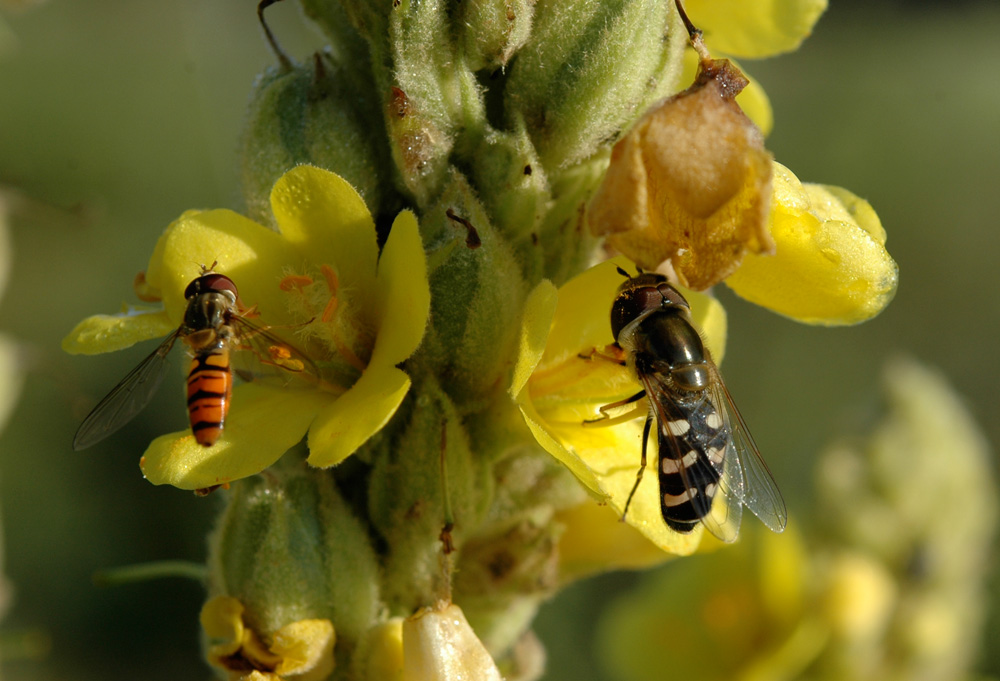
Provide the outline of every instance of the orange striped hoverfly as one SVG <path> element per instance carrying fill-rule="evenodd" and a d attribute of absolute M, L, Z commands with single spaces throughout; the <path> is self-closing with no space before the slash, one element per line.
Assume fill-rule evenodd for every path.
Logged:
<path fill-rule="evenodd" d="M 73 442 L 74 449 L 79 450 L 92 446 L 123 427 L 146 406 L 159 386 L 164 375 L 169 353 L 179 338 L 185 343 L 191 358 L 187 381 L 187 401 L 191 430 L 197 442 L 206 447 L 212 446 L 221 436 L 229 408 L 233 385 L 232 358 L 241 360 L 235 372 L 243 378 L 274 376 L 286 383 L 293 374 L 306 374 L 318 377 L 314 364 L 300 352 L 245 318 L 249 311 L 241 309 L 236 284 L 227 276 L 213 272 L 211 267 L 203 267 L 202 273 L 188 285 L 185 291 L 187 306 L 182 324 L 102 399 L 80 425 Z"/>
<path fill-rule="evenodd" d="M 620 268 L 618 272 L 629 279 L 620 287 L 611 310 L 611 324 L 617 361 L 632 371 L 644 389 L 629 398 L 600 408 L 602 416 L 592 424 L 611 417 L 608 412 L 646 399 L 648 406 L 643 432 L 640 468 L 625 507 L 625 514 L 640 483 L 646 466 L 648 438 L 655 421 L 658 446 L 658 471 L 661 511 L 666 524 L 676 532 L 689 533 L 700 523 L 719 540 L 732 543 L 737 537 L 744 505 L 772 531 L 782 532 L 788 519 L 784 501 L 693 322 L 687 300 L 660 274 L 641 272 L 633 278 Z"/>

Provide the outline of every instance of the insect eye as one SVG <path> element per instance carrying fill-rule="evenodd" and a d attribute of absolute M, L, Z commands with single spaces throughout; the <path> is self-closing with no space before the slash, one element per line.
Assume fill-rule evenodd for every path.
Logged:
<path fill-rule="evenodd" d="M 658 294 L 669 303 L 689 309 L 691 308 L 689 304 L 679 291 L 678 291 L 668 283 L 663 282 L 658 285 L 657 290 Z"/>
<path fill-rule="evenodd" d="M 190 283 L 185 291 L 185 298 L 190 299 L 202 293 L 211 292 L 226 293 L 228 297 L 235 301 L 238 296 L 238 290 L 235 284 L 229 277 L 219 274 L 214 273 L 201 276 Z"/>

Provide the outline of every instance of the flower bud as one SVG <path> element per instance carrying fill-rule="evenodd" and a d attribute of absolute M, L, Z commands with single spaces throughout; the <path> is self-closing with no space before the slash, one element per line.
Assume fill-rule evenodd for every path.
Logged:
<path fill-rule="evenodd" d="M 646 2 L 583 0 L 573 3 L 571 12 L 559 1 L 536 4 L 531 37 L 519 51 L 506 85 L 505 104 L 508 110 L 518 112 L 531 132 L 543 163 L 550 173 L 591 156 L 632 122 L 648 105 L 669 93 L 679 74 L 682 53 L 689 36 L 679 20 L 672 0 Z"/>
<path fill-rule="evenodd" d="M 432 295 L 431 329 L 421 351 L 436 367 L 437 376 L 448 376 L 448 394 L 470 409 L 493 393 L 509 370 L 517 349 L 518 327 L 525 290 L 522 271 L 510 248 L 496 229 L 465 178 L 453 172 L 452 179 L 441 197 L 421 218 L 421 230 L 428 253 L 428 269 Z"/>
<path fill-rule="evenodd" d="M 884 378 L 889 410 L 870 435 L 833 444 L 823 455 L 817 473 L 820 504 L 817 515 L 826 521 L 827 539 L 843 555 L 864 557 L 830 563 L 824 613 L 839 634 L 824 651 L 823 666 L 838 672 L 830 678 L 965 678 L 977 651 L 977 635 L 983 623 L 988 590 L 986 582 L 998 520 L 998 493 L 994 473 L 994 456 L 964 404 L 938 374 L 912 361 L 898 360 L 887 367 Z"/>
<path fill-rule="evenodd" d="M 382 138 L 381 116 L 376 99 L 369 93 L 359 93 L 350 88 L 344 72 L 328 56 L 318 53 L 307 64 L 294 66 L 289 72 L 274 68 L 259 76 L 251 97 L 241 144 L 241 177 L 244 196 L 251 219 L 267 224 L 273 221 L 269 201 L 271 188 L 286 171 L 300 164 L 312 164 L 339 174 L 357 190 L 373 213 L 379 209 L 384 181 L 380 169 L 386 167 L 387 150 L 376 142 Z"/>
<path fill-rule="evenodd" d="M 515 53 L 526 41 L 530 34 L 535 0 L 487 0 L 483 2 L 468 2 L 459 4 L 460 15 L 456 23 L 460 31 L 459 40 L 470 68 L 474 71 L 503 68 Z"/>
<path fill-rule="evenodd" d="M 493 660 L 468 623 L 460 608 L 453 604 L 442 604 L 439 608 L 429 609 L 420 612 L 404 621 L 402 627 L 403 659 L 404 664 L 403 681 L 501 681 L 502 677 Z"/>
<path fill-rule="evenodd" d="M 248 628 L 266 637 L 295 621 L 318 619 L 331 620 L 337 632 L 337 658 L 346 661 L 361 635 L 370 627 L 378 613 L 378 564 L 366 531 L 340 495 L 329 472 L 306 468 L 297 457 L 286 456 L 281 463 L 259 476 L 244 479 L 234 485 L 227 508 L 212 539 L 210 550 L 210 592 L 234 597 L 246 608 L 243 618 Z"/>
<path fill-rule="evenodd" d="M 390 614 L 409 614 L 433 601 L 439 595 L 447 592 L 447 573 L 442 566 L 442 530 L 449 521 L 455 526 L 452 533 L 456 546 L 460 547 L 464 537 L 478 526 L 492 493 L 492 488 L 482 483 L 483 470 L 471 453 L 465 428 L 455 405 L 431 377 L 415 384 L 385 436 L 379 439 L 371 453 L 372 468 L 368 488 L 368 517 L 385 544 L 381 565 L 383 590 L 382 596 Z"/>

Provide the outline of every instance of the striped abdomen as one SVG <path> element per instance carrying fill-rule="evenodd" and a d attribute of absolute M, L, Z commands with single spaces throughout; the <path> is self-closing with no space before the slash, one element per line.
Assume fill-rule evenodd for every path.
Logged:
<path fill-rule="evenodd" d="M 669 420 L 664 418 L 659 435 L 659 480 L 662 516 L 670 528 L 683 533 L 689 532 L 710 512 L 724 466 L 729 433 L 711 400 L 703 396 L 689 404 L 675 403 Z"/>
<path fill-rule="evenodd" d="M 229 407 L 229 403 L 233 385 L 228 344 L 221 343 L 198 350 L 192 360 L 187 382 L 187 401 L 191 428 L 197 442 L 204 446 L 212 446 L 221 435 Z"/>

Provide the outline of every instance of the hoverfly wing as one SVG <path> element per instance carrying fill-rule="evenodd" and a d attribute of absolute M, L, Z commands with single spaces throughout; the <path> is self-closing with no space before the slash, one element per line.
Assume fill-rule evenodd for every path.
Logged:
<path fill-rule="evenodd" d="M 758 449 L 717 368 L 712 364 L 712 396 L 723 417 L 730 434 L 730 442 L 726 459 L 733 461 L 732 469 L 727 464 L 727 471 L 733 471 L 723 479 L 730 480 L 730 489 L 738 493 L 737 498 L 772 531 L 779 533 L 783 531 L 787 522 L 787 508 L 777 485 Z"/>
<path fill-rule="evenodd" d="M 321 380 L 319 371 L 314 362 L 300 351 L 264 328 L 238 316 L 229 321 L 236 333 L 236 341 L 232 346 L 232 359 L 234 372 L 243 380 L 259 382 L 284 387 L 297 378 L 318 382 Z"/>
<path fill-rule="evenodd" d="M 168 355 L 179 335 L 179 329 L 166 338 L 159 346 L 116 385 L 98 404 L 83 421 L 74 437 L 73 446 L 74 450 L 82 450 L 95 444 L 120 429 L 133 418 L 147 405 L 162 381 Z"/>
<path fill-rule="evenodd" d="M 691 424 L 690 418 L 693 408 L 680 406 L 657 378 L 644 376 L 643 381 L 657 422 L 660 487 L 661 502 L 664 506 L 664 520 L 671 526 L 664 495 L 686 495 L 692 530 L 696 521 L 700 521 L 711 533 L 722 541 L 729 543 L 735 540 L 739 529 L 741 510 L 738 499 L 734 503 L 725 486 L 725 460 L 714 460 L 710 455 L 710 447 L 702 445 L 695 433 L 688 434 Z M 724 504 L 713 504 L 714 499 L 720 496 L 724 498 Z M 679 485 L 669 484 L 665 486 L 664 481 L 669 479 L 679 481 Z M 666 465 L 672 470 L 668 473 L 664 464 L 665 459 L 676 463 Z M 706 490 L 716 485 L 714 494 L 708 494 Z M 685 430 L 685 435 L 679 436 L 674 430 Z M 720 454 L 724 451 L 724 444 L 720 442 Z M 683 504 L 677 504 L 678 513 Z M 687 438 L 683 445 L 682 437 Z"/>
<path fill-rule="evenodd" d="M 726 543 L 731 543 L 737 540 L 741 524 L 743 508 L 742 493 L 743 483 L 742 472 L 739 458 L 734 451 L 731 439 L 726 448 L 725 456 L 720 471 L 719 487 L 716 493 L 712 512 L 705 516 L 702 521 L 708 531 L 718 539 Z"/>

